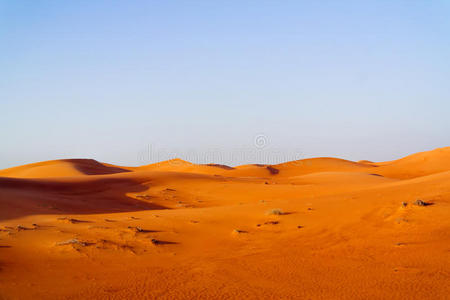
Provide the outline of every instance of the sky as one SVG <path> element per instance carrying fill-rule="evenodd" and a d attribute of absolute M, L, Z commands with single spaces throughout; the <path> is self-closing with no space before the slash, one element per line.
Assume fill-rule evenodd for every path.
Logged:
<path fill-rule="evenodd" d="M 248 163 L 272 163 L 308 157 L 330 156 L 353 160 L 387 161 L 413 153 L 450 145 L 450 0 L 416 1 L 152 1 L 18 1 L 0 0 L 0 169 L 38 161 L 67 158 L 89 158 L 121 165 L 141 165 L 176 157 L 199 163 L 221 163 L 233 165 Z"/>

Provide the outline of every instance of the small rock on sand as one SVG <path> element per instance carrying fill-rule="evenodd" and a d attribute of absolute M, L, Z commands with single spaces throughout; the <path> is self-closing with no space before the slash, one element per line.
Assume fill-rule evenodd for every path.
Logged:
<path fill-rule="evenodd" d="M 418 199 L 412 204 L 419 206 L 427 206 L 431 204 L 420 199 Z"/>

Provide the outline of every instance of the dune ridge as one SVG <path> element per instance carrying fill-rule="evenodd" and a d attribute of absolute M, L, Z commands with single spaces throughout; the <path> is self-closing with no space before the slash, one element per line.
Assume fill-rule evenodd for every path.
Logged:
<path fill-rule="evenodd" d="M 413 178 L 450 170 L 450 146 L 429 151 L 413 154 L 397 160 L 377 163 L 366 160 L 357 162 L 337 158 L 323 157 L 298 160 L 274 165 L 263 165 L 257 164 L 232 167 L 213 163 L 205 164 L 196 164 L 177 158 L 138 167 L 120 166 L 104 163 L 91 159 L 67 159 L 46 161 L 0 170 L 0 177 L 34 178 L 57 177 L 69 177 L 87 175 L 104 175 L 128 172 L 151 171 L 167 171 L 235 176 L 250 177 L 263 177 L 269 175 L 279 175 L 285 177 L 295 176 L 320 172 L 365 172 L 371 169 L 383 176 L 397 178 Z M 278 173 L 274 173 L 267 169 L 268 167 L 278 170 Z"/>

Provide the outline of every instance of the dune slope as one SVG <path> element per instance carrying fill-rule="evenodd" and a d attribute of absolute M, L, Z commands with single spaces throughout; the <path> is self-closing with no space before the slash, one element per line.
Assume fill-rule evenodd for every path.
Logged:
<path fill-rule="evenodd" d="M 0 177 L 34 178 L 53 177 L 66 177 L 84 175 L 100 175 L 120 173 L 125 172 L 129 172 L 130 170 L 124 168 L 98 162 L 92 159 L 65 159 L 61 160 L 57 160 L 34 163 L 2 170 L 0 170 Z"/>

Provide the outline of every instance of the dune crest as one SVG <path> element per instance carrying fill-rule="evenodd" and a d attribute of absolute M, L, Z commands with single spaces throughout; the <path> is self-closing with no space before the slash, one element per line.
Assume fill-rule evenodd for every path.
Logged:
<path fill-rule="evenodd" d="M 373 171 L 383 176 L 402 179 L 419 177 L 450 170 L 450 146 L 429 151 L 413 154 L 397 160 L 377 163 L 365 160 L 357 162 L 336 158 L 324 157 L 298 160 L 274 165 L 251 164 L 232 167 L 213 163 L 205 164 L 196 164 L 177 158 L 138 167 L 118 166 L 99 162 L 92 159 L 66 159 L 41 162 L 0 170 L 0 177 L 33 178 L 60 177 L 68 177 L 90 175 L 105 175 L 129 172 L 150 171 L 161 171 L 224 175 L 238 177 L 263 177 L 274 175 L 281 177 L 287 177 L 322 172 L 369 172 Z"/>
<path fill-rule="evenodd" d="M 34 178 L 57 177 L 65 177 L 87 175 L 101 175 L 121 173 L 130 171 L 128 169 L 108 164 L 101 163 L 92 159 L 63 159 L 61 160 L 54 160 L 28 164 L 26 165 L 0 170 L 0 177 Z"/>

